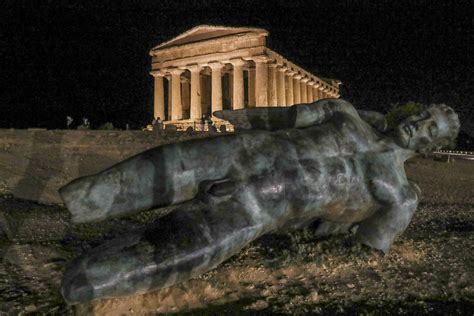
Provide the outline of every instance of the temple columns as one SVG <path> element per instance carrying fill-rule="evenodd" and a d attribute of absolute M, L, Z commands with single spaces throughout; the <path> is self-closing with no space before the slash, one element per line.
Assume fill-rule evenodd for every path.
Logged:
<path fill-rule="evenodd" d="M 268 76 L 267 63 L 266 65 L 267 59 L 265 58 L 255 58 L 256 68 L 255 92 L 256 96 L 256 107 L 263 107 L 268 106 Z"/>
<path fill-rule="evenodd" d="M 329 98 L 331 96 L 329 95 L 330 89 L 327 87 L 325 87 L 324 91 L 323 89 L 324 95 L 325 98 Z"/>
<path fill-rule="evenodd" d="M 294 71 L 290 71 L 286 73 L 287 77 L 287 85 L 288 87 L 286 97 L 287 102 L 287 106 L 293 105 L 294 103 L 294 92 L 293 77 L 296 73 Z"/>
<path fill-rule="evenodd" d="M 163 81 L 164 73 L 163 73 L 159 71 L 153 71 L 149 73 L 154 77 L 154 108 L 153 112 L 154 118 L 158 118 L 158 117 L 162 120 L 166 120 L 165 115 L 164 92 L 164 86 Z"/>
<path fill-rule="evenodd" d="M 274 107 L 278 106 L 277 93 L 278 86 L 277 85 L 277 73 L 276 69 L 277 65 L 275 64 L 269 64 L 268 67 L 268 73 L 269 85 L 268 89 L 269 106 L 274 106 Z"/>
<path fill-rule="evenodd" d="M 190 81 L 187 77 L 181 76 L 181 89 L 182 109 L 182 113 L 183 111 L 182 118 L 184 119 L 188 118 L 190 115 Z"/>
<path fill-rule="evenodd" d="M 300 80 L 301 88 L 301 103 L 308 103 L 307 92 L 307 83 L 309 80 L 309 78 L 303 78 Z"/>
<path fill-rule="evenodd" d="M 154 79 L 153 116 L 161 118 L 165 121 L 176 121 L 183 120 L 183 122 L 171 122 L 181 128 L 195 124 L 196 120 L 201 118 L 203 114 L 209 114 L 223 109 L 223 101 L 227 107 L 231 102 L 231 108 L 237 110 L 247 107 L 288 106 L 303 103 L 310 103 L 328 97 L 339 98 L 338 81 L 334 80 L 330 82 L 324 81 L 279 56 L 265 55 L 259 54 L 252 56 L 243 55 L 238 57 L 234 55 L 229 59 L 225 58 L 214 58 L 208 62 L 204 59 L 190 62 L 184 61 L 172 65 L 164 64 L 162 69 L 156 69 L 150 72 Z M 168 80 L 168 91 L 164 91 L 165 86 L 164 77 Z M 222 77 L 225 69 L 226 76 L 224 83 Z M 232 71 L 229 63 L 234 67 Z M 224 87 L 229 90 L 224 92 Z M 227 100 L 222 100 L 224 95 Z M 169 101 L 167 106 L 165 100 Z"/>
<path fill-rule="evenodd" d="M 171 117 L 172 120 L 178 120 L 183 118 L 183 111 L 181 95 L 181 75 L 184 70 L 178 69 L 173 69 L 169 71 L 171 74 L 171 87 L 172 85 L 171 92 L 171 106 L 172 110 Z"/>
<path fill-rule="evenodd" d="M 218 62 L 214 63 L 210 63 L 209 66 L 211 68 L 212 84 L 211 92 L 212 94 L 211 109 L 211 113 L 218 111 L 223 109 L 222 104 L 222 69 L 224 65 Z"/>
<path fill-rule="evenodd" d="M 187 67 L 191 74 L 191 92 L 190 119 L 198 119 L 202 117 L 201 94 L 201 84 L 200 75 L 201 67 L 198 65 Z"/>
<path fill-rule="evenodd" d="M 321 84 L 318 89 L 319 93 L 319 99 L 324 99 L 325 97 L 323 92 L 324 88 L 325 87 Z"/>
<path fill-rule="evenodd" d="M 307 84 L 307 102 L 310 103 L 314 102 L 313 90 L 313 86 L 315 82 L 311 80 Z"/>
<path fill-rule="evenodd" d="M 301 102 L 301 86 L 300 81 L 302 77 L 302 75 L 298 74 L 293 77 L 293 82 L 294 88 L 293 86 L 294 94 L 294 104 L 300 104 Z"/>
<path fill-rule="evenodd" d="M 248 103 L 249 107 L 255 107 L 255 69 L 251 68 L 253 69 L 248 69 Z"/>
<path fill-rule="evenodd" d="M 278 77 L 277 84 L 278 88 L 277 101 L 278 106 L 285 106 L 287 105 L 285 93 L 286 92 L 285 87 L 285 73 L 288 69 L 286 67 L 283 67 L 279 68 L 277 73 Z"/>
<path fill-rule="evenodd" d="M 318 81 L 315 81 L 312 87 L 313 89 L 313 97 L 314 101 L 320 100 L 319 99 L 319 88 L 318 90 L 319 85 Z"/>
<path fill-rule="evenodd" d="M 172 90 L 171 79 L 171 75 L 169 74 L 165 76 L 166 81 L 167 79 L 168 85 L 168 96 L 167 100 L 168 112 L 167 120 L 171 120 L 172 104 L 171 95 L 172 97 Z"/>
<path fill-rule="evenodd" d="M 229 61 L 233 66 L 233 102 L 232 107 L 234 110 L 239 109 L 244 109 L 244 88 L 243 71 L 243 67 L 246 63 L 241 59 L 234 59 Z"/>

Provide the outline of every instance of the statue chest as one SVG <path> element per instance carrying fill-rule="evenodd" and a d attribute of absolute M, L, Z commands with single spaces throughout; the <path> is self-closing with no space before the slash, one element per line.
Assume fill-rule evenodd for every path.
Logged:
<path fill-rule="evenodd" d="M 368 217 L 380 206 L 373 194 L 373 190 L 370 186 L 372 174 L 367 173 L 367 162 L 362 155 L 320 157 L 316 159 L 304 159 L 299 161 L 291 171 L 285 176 L 289 191 L 293 201 L 292 205 L 295 212 L 303 216 L 317 217 L 327 220 L 339 222 L 356 222 Z M 379 170 L 383 173 L 388 170 Z M 294 179 L 291 184 L 290 178 Z"/>

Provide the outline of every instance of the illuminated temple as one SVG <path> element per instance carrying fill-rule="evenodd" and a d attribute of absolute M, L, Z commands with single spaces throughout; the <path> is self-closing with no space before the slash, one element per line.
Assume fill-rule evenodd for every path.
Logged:
<path fill-rule="evenodd" d="M 323 79 L 305 70 L 266 46 L 267 31 L 259 28 L 213 26 L 202 25 L 193 28 L 170 40 L 151 49 L 152 63 L 152 74 L 154 78 L 154 116 L 159 117 L 167 124 L 173 124 L 179 129 L 196 128 L 202 115 L 211 116 L 212 112 L 223 109 L 239 109 L 251 107 L 288 106 L 295 104 L 312 102 L 322 98 L 339 97 L 339 89 L 340 81 Z M 212 117 L 217 126 L 223 123 Z"/>

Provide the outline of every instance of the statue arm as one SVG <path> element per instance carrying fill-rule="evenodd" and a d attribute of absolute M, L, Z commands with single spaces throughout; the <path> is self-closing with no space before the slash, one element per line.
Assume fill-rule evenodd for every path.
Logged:
<path fill-rule="evenodd" d="M 213 115 L 218 118 L 223 119 L 228 121 L 238 129 L 253 130 L 272 130 L 290 128 L 294 125 L 293 111 L 291 107 L 260 107 L 256 108 L 248 108 L 236 110 L 223 110 L 214 112 Z"/>
<path fill-rule="evenodd" d="M 368 111 L 358 110 L 358 113 L 362 120 L 363 120 L 368 123 L 379 131 L 381 132 L 385 132 L 387 130 L 388 126 L 387 121 L 384 115 L 378 112 L 372 111 Z"/>
<path fill-rule="evenodd" d="M 357 116 L 357 112 L 353 106 L 348 102 L 341 99 L 324 99 L 313 103 L 292 105 L 291 107 L 267 107 L 249 108 L 237 110 L 227 110 L 217 111 L 213 113 L 214 116 L 228 121 L 239 129 L 275 130 L 289 128 L 302 128 L 317 124 L 320 124 L 332 117 L 335 112 L 343 112 Z"/>
<path fill-rule="evenodd" d="M 387 205 L 383 205 L 375 214 L 360 223 L 355 236 L 356 240 L 372 248 L 381 250 L 385 253 L 387 253 L 392 244 L 397 237 L 403 233 L 409 224 L 417 206 L 419 198 L 415 190 L 413 190 L 410 185 L 410 188 Z"/>

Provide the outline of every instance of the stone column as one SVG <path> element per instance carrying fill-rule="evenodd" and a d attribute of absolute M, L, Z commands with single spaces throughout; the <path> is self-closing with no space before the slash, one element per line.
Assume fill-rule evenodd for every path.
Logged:
<path fill-rule="evenodd" d="M 320 84 L 319 81 L 316 80 L 313 86 L 313 97 L 314 101 L 316 101 L 320 99 L 319 94 L 319 88 Z"/>
<path fill-rule="evenodd" d="M 331 98 L 332 96 L 331 89 L 330 87 L 326 87 L 325 91 L 324 89 L 323 91 L 324 91 L 327 98 Z"/>
<path fill-rule="evenodd" d="M 187 78 L 183 76 L 181 76 L 181 96 L 182 102 L 183 114 L 182 119 L 189 119 L 190 117 L 190 79 Z"/>
<path fill-rule="evenodd" d="M 171 84 L 172 88 L 171 95 L 172 102 L 171 100 L 172 108 L 171 119 L 173 120 L 177 120 L 182 119 L 183 115 L 183 112 L 181 96 L 181 78 L 180 78 L 183 71 L 184 70 L 178 69 L 172 69 L 170 70 L 171 76 Z"/>
<path fill-rule="evenodd" d="M 277 82 L 278 87 L 277 100 L 278 106 L 286 106 L 287 104 L 286 96 L 285 73 L 288 69 L 285 67 L 281 67 L 279 68 L 278 69 L 278 84 Z"/>
<path fill-rule="evenodd" d="M 287 79 L 287 85 L 288 87 L 286 96 L 287 106 L 290 106 L 294 104 L 294 87 L 293 82 L 294 84 L 293 77 L 293 76 L 297 73 L 293 71 L 289 71 L 286 73 Z"/>
<path fill-rule="evenodd" d="M 202 114 L 211 114 L 212 108 L 212 79 L 210 71 L 207 75 L 204 75 L 204 74 L 200 76 L 201 96 L 201 108 Z"/>
<path fill-rule="evenodd" d="M 331 86 L 329 89 L 328 96 L 332 98 L 334 97 L 334 90 Z"/>
<path fill-rule="evenodd" d="M 228 95 L 231 103 L 232 105 L 233 95 L 233 72 L 229 72 L 227 73 L 228 79 Z"/>
<path fill-rule="evenodd" d="M 260 58 L 255 58 L 256 68 L 256 80 L 255 84 L 256 102 L 256 107 L 263 107 L 268 106 L 268 78 L 267 63 L 268 59 L 264 57 Z"/>
<path fill-rule="evenodd" d="M 330 94 L 330 89 L 327 85 L 324 90 L 323 90 L 325 98 L 329 98 L 331 97 Z"/>
<path fill-rule="evenodd" d="M 202 68 L 199 65 L 189 66 L 188 68 L 191 73 L 191 100 L 190 119 L 198 119 L 202 117 L 201 95 L 201 91 L 200 72 Z"/>
<path fill-rule="evenodd" d="M 324 85 L 321 83 L 320 87 L 318 88 L 319 90 L 319 95 L 320 99 L 324 99 L 325 98 L 323 90 L 324 90 Z"/>
<path fill-rule="evenodd" d="M 244 86 L 243 71 L 243 67 L 246 63 L 241 59 L 233 59 L 229 61 L 233 66 L 233 96 L 232 107 L 234 110 L 239 109 L 244 109 Z"/>
<path fill-rule="evenodd" d="M 155 70 L 149 73 L 154 77 L 154 109 L 153 113 L 154 117 L 155 118 L 159 117 L 162 120 L 166 120 L 165 115 L 164 93 L 164 89 L 163 78 L 164 74 L 160 71 Z"/>
<path fill-rule="evenodd" d="M 222 110 L 222 69 L 224 65 L 218 62 L 214 63 L 210 63 L 209 65 L 211 69 L 212 83 L 212 90 L 211 113 L 215 112 L 216 111 Z"/>
<path fill-rule="evenodd" d="M 313 90 L 313 86 L 315 83 L 314 81 L 310 80 L 307 84 L 307 102 L 310 103 L 314 102 Z"/>
<path fill-rule="evenodd" d="M 268 94 L 269 106 L 274 106 L 274 107 L 278 106 L 277 93 L 277 87 L 278 89 L 277 82 L 277 71 L 276 69 L 277 65 L 275 64 L 268 64 L 268 80 L 269 78 Z"/>
<path fill-rule="evenodd" d="M 293 77 L 294 93 L 294 104 L 300 104 L 301 102 L 301 86 L 300 81 L 302 77 L 302 75 L 298 74 Z"/>
<path fill-rule="evenodd" d="M 305 77 L 300 80 L 301 84 L 301 103 L 308 103 L 307 92 L 307 84 L 309 80 L 309 78 Z"/>
<path fill-rule="evenodd" d="M 253 69 L 248 69 L 248 99 L 249 107 L 255 107 L 255 82 L 255 68 L 251 68 Z"/>
<path fill-rule="evenodd" d="M 171 74 L 165 76 L 165 77 L 168 83 L 168 98 L 167 102 L 168 110 L 168 117 L 165 119 L 167 120 L 171 120 L 172 106 L 172 89 L 171 78 Z"/>

